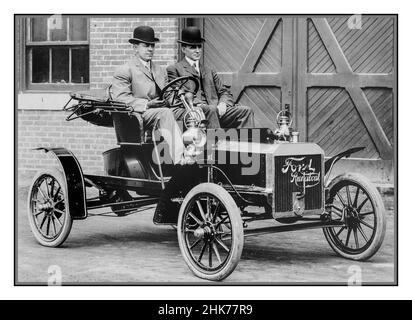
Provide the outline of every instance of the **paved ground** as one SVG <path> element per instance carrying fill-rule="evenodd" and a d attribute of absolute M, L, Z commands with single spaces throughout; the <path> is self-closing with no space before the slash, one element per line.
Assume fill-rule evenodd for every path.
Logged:
<path fill-rule="evenodd" d="M 27 219 L 26 206 L 29 179 L 19 178 L 17 219 L 18 227 L 18 238 L 16 244 L 16 274 L 18 284 L 46 284 L 49 278 L 48 272 L 50 266 L 59 266 L 64 284 L 94 284 L 99 283 L 126 284 L 168 284 L 172 283 L 211 284 L 193 276 L 185 264 L 179 250 L 176 233 L 171 227 L 156 226 L 152 223 L 153 209 L 125 217 L 91 217 L 83 221 L 75 221 L 69 238 L 61 248 L 46 248 L 39 245 L 32 236 Z M 321 230 L 311 230 L 258 236 L 246 239 L 241 261 L 232 275 L 222 283 L 226 284 L 246 284 L 317 283 L 321 282 L 334 283 L 346 283 L 355 271 L 361 271 L 362 283 L 393 283 L 395 275 L 394 259 L 394 222 L 393 199 L 390 195 L 384 197 L 387 210 L 387 231 L 385 240 L 380 250 L 370 261 L 360 263 L 337 257 L 327 243 Z"/>

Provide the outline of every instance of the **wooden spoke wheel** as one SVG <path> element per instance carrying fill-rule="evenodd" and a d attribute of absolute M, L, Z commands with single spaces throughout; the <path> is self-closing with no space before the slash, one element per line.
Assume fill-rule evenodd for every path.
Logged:
<path fill-rule="evenodd" d="M 338 255 L 355 260 L 366 260 L 373 256 L 379 249 L 383 241 L 386 228 L 385 208 L 379 193 L 375 187 L 365 178 L 358 174 L 345 174 L 335 178 L 330 184 L 330 197 L 326 201 L 326 205 L 331 208 L 331 216 L 333 220 L 343 221 L 346 225 L 322 229 L 328 242 L 332 248 Z"/>
<path fill-rule="evenodd" d="M 62 173 L 57 170 L 46 170 L 36 174 L 29 190 L 28 205 L 28 214 L 31 230 L 37 241 L 44 246 L 53 247 L 60 246 L 67 238 L 70 232 L 72 225 L 72 219 L 70 215 L 67 200 L 68 202 L 66 183 Z"/>
<path fill-rule="evenodd" d="M 222 280 L 231 274 L 239 262 L 243 248 L 244 239 L 243 236 L 243 223 L 239 209 L 231 196 L 225 189 L 218 185 L 211 183 L 203 183 L 193 188 L 187 195 L 184 200 L 180 209 L 177 229 L 178 233 L 179 246 L 185 261 L 193 273 L 200 278 L 211 280 Z"/>

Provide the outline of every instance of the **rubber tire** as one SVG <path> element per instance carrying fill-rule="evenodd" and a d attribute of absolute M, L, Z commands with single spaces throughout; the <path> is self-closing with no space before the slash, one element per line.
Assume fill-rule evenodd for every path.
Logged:
<path fill-rule="evenodd" d="M 329 184 L 330 190 L 338 184 L 344 181 L 356 182 L 358 184 L 367 192 L 375 209 L 376 215 L 376 229 L 373 241 L 366 250 L 358 254 L 349 254 L 344 252 L 333 243 L 330 233 L 331 228 L 324 228 L 323 231 L 328 242 L 331 247 L 338 255 L 348 259 L 359 261 L 364 261 L 370 259 L 378 251 L 382 244 L 385 236 L 386 228 L 386 212 L 383 201 L 377 189 L 367 178 L 360 174 L 352 173 L 347 173 L 335 177 Z"/>
<path fill-rule="evenodd" d="M 36 240 L 42 245 L 48 247 L 57 247 L 63 244 L 67 238 L 71 230 L 72 226 L 72 218 L 68 209 L 67 208 L 67 192 L 66 181 L 62 172 L 56 169 L 47 169 L 37 172 L 32 181 L 31 185 L 29 189 L 28 198 L 28 217 L 30 225 L 31 230 Z M 51 240 L 44 238 L 41 234 L 37 229 L 35 220 L 33 215 L 31 211 L 31 200 L 34 186 L 37 182 L 43 175 L 48 175 L 52 176 L 57 180 L 61 187 L 64 195 L 66 210 L 65 220 L 63 222 L 63 226 L 61 231 L 59 235 L 55 240 Z"/>
<path fill-rule="evenodd" d="M 232 273 L 240 260 L 243 249 L 244 241 L 243 222 L 240 211 L 232 197 L 224 188 L 216 184 L 210 183 L 202 183 L 191 189 L 184 199 L 179 212 L 177 230 L 179 246 L 183 257 L 190 270 L 198 277 L 204 279 L 214 281 L 219 281 L 224 279 Z M 223 268 L 213 273 L 207 273 L 192 262 L 190 255 L 186 246 L 184 236 L 182 232 L 183 222 L 183 214 L 190 200 L 197 195 L 205 192 L 216 196 L 226 208 L 231 222 L 232 230 L 232 247 L 228 261 Z"/>

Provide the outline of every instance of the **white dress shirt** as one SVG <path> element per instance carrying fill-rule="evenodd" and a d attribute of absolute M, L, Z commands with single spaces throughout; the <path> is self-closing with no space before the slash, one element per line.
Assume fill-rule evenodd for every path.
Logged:
<path fill-rule="evenodd" d="M 145 61 L 139 58 L 139 59 L 143 66 L 149 70 L 150 72 L 151 68 L 150 61 Z"/>
<path fill-rule="evenodd" d="M 199 63 L 198 59 L 197 61 L 191 59 L 186 56 L 187 57 L 185 57 L 188 63 L 195 68 L 195 69 L 200 75 Z"/>

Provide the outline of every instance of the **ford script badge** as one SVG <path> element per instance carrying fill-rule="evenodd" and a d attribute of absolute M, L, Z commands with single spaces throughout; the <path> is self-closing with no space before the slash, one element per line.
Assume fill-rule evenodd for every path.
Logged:
<path fill-rule="evenodd" d="M 290 182 L 295 184 L 296 186 L 301 187 L 308 188 L 316 186 L 320 181 L 320 172 L 316 172 L 315 168 L 312 165 L 312 159 L 305 157 L 290 157 L 285 160 L 285 162 L 282 167 L 281 172 L 285 174 L 289 172 L 291 178 Z"/>

